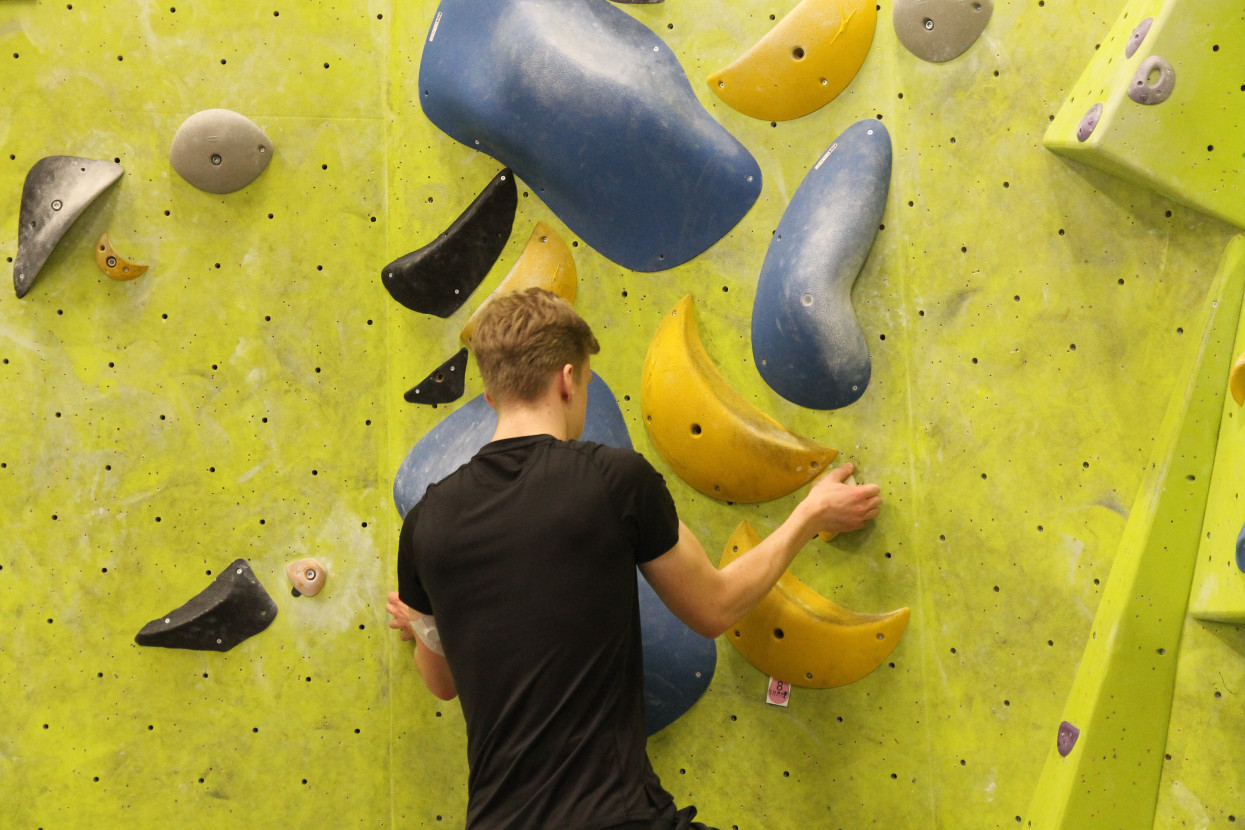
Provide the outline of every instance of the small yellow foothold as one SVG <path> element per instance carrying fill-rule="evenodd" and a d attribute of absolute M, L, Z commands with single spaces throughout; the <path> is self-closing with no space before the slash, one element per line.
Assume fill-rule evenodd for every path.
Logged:
<path fill-rule="evenodd" d="M 1229 381 L 1229 389 L 1233 398 L 1239 406 L 1245 405 L 1245 352 L 1236 361 L 1230 372 Z"/>
<path fill-rule="evenodd" d="M 573 304 L 576 296 L 577 282 L 576 267 L 570 249 L 556 232 L 543 222 L 538 222 L 521 255 L 497 287 L 470 316 L 460 333 L 460 341 L 468 347 L 482 309 L 495 297 L 505 293 L 540 287 L 557 294 Z"/>
<path fill-rule="evenodd" d="M 327 571 L 315 558 L 305 558 L 288 564 L 286 569 L 287 575 L 295 591 L 295 595 L 314 596 L 320 592 L 323 587 L 327 577 Z"/>
<path fill-rule="evenodd" d="M 883 614 L 864 614 L 840 606 L 811 589 L 788 571 L 758 604 L 726 632 L 726 636 L 745 659 L 763 673 L 797 686 L 816 688 L 838 687 L 857 681 L 875 670 L 894 650 L 905 631 L 911 612 L 907 607 Z M 719 565 L 722 569 L 761 542 L 760 536 L 748 521 L 742 521 L 728 540 Z"/>
<path fill-rule="evenodd" d="M 95 248 L 95 258 L 97 265 L 103 273 L 116 280 L 125 281 L 134 279 L 146 272 L 148 266 L 135 263 L 122 257 L 113 249 L 107 231 L 101 237 Z"/>

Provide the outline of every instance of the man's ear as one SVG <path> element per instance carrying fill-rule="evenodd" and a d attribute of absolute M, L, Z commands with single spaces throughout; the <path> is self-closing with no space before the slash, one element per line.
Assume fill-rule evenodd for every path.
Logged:
<path fill-rule="evenodd" d="M 575 387 L 574 380 L 574 365 L 569 363 L 563 366 L 559 374 L 559 390 L 563 400 L 569 400 L 573 395 Z"/>
<path fill-rule="evenodd" d="M 486 389 L 484 392 L 484 397 L 488 405 L 496 411 L 497 410 L 497 406 L 493 398 L 489 392 Z"/>

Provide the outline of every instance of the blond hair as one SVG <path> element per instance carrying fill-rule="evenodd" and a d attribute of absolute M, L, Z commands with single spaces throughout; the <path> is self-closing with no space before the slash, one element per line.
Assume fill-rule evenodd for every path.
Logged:
<path fill-rule="evenodd" d="M 599 352 L 600 347 L 588 324 L 581 318 L 570 303 L 552 292 L 539 288 L 503 294 L 490 299 L 481 311 L 470 343 L 487 392 L 497 402 L 532 402 L 541 396 L 552 374 L 571 364 L 577 379 L 588 356 Z"/>

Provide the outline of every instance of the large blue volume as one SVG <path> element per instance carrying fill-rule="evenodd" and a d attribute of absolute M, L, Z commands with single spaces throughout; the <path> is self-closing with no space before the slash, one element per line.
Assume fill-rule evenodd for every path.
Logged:
<path fill-rule="evenodd" d="M 637 569 L 643 650 L 646 727 L 650 736 L 674 721 L 689 709 L 707 689 L 716 668 L 716 647 L 714 641 L 697 635 L 669 611 Z M 497 424 L 495 412 L 481 395 L 474 397 L 426 434 L 412 449 L 400 467 L 394 482 L 394 501 L 402 517 L 421 499 L 427 488 L 468 462 L 492 437 Z M 588 404 L 582 440 L 628 449 L 632 448 L 626 424 L 611 390 L 596 374 L 588 384 Z"/>
<path fill-rule="evenodd" d="M 889 134 L 878 120 L 862 120 L 845 130 L 805 177 L 779 223 L 760 271 L 752 318 L 752 349 L 757 368 L 768 385 L 786 400 L 811 409 L 826 410 L 845 407 L 862 397 L 871 377 L 871 357 L 852 304 L 851 291 L 875 239 L 886 203 L 892 164 L 892 152 Z"/>
<path fill-rule="evenodd" d="M 637 20 L 604 0 L 443 0 L 431 25 L 420 65 L 420 101 L 427 117 L 451 137 L 504 163 L 581 239 L 609 259 L 629 269 L 650 272 L 670 268 L 695 257 L 718 241 L 746 214 L 760 193 L 762 172 L 750 153 L 700 105 L 682 68 L 664 41 Z"/>

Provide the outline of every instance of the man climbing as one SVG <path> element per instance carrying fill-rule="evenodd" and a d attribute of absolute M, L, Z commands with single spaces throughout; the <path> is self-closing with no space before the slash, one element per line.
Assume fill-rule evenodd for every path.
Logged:
<path fill-rule="evenodd" d="M 850 463 L 822 475 L 784 523 L 757 547 L 719 571 L 681 521 L 662 478 L 638 452 L 577 441 L 585 422 L 591 355 L 600 351 L 592 331 L 568 303 L 549 292 L 535 289 L 494 298 L 481 316 L 471 343 L 489 400 L 499 416 L 495 435 L 470 462 L 430 488 L 405 518 L 399 542 L 397 593 L 388 594 L 389 625 L 416 639 L 415 662 L 427 687 L 440 699 L 459 698 L 466 724 L 469 771 L 467 825 L 468 830 L 669 830 L 698 827 L 693 806 L 679 811 L 651 768 L 646 752 L 642 657 L 636 566 L 673 613 L 702 636 L 717 637 L 768 592 L 806 542 L 819 532 L 855 531 L 877 516 L 881 501 L 877 485 L 847 486 Z"/>

